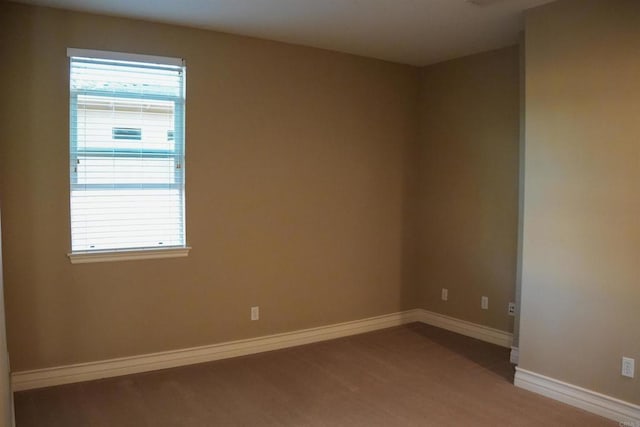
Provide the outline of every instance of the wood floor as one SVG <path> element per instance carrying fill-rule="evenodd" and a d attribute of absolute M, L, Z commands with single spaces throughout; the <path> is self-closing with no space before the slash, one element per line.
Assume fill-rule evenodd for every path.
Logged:
<path fill-rule="evenodd" d="M 508 350 L 426 325 L 412 324 L 406 326 L 284 350 L 180 368 L 16 393 L 15 400 L 17 427 L 44 426 L 137 426 L 516 426 L 615 426 L 619 424 L 512 386 L 513 368 L 508 362 Z"/>

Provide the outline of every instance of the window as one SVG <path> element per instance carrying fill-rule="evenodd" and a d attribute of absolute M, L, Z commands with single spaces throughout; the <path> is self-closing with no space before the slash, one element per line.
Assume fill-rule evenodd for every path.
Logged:
<path fill-rule="evenodd" d="M 71 262 L 100 261 L 127 258 L 134 252 L 140 257 L 186 256 L 184 173 L 185 68 L 182 60 L 178 59 L 75 49 L 69 49 L 70 63 L 70 150 Z M 150 256 L 139 255 L 146 251 Z"/>

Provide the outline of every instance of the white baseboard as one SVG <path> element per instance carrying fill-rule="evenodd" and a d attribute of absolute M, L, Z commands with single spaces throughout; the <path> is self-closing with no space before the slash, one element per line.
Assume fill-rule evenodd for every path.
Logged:
<path fill-rule="evenodd" d="M 505 347 L 511 347 L 512 334 L 492 328 L 421 309 L 407 311 L 337 324 L 278 334 L 205 346 L 93 362 L 11 373 L 13 391 L 18 391 L 144 372 L 217 360 L 318 342 L 401 325 L 417 321 Z M 626 426 L 640 427 L 640 406 L 626 402 L 516 367 L 515 385 L 619 422 Z M 518 348 L 514 346 L 511 351 L 511 362 L 517 364 Z"/>
<path fill-rule="evenodd" d="M 462 320 L 426 310 L 419 309 L 417 314 L 418 318 L 417 320 L 421 322 L 467 336 L 498 345 L 503 347 L 510 348 L 513 340 L 513 335 L 507 332 L 482 325 Z"/>
<path fill-rule="evenodd" d="M 107 360 L 11 373 L 12 391 L 18 391 L 131 374 L 212 361 L 301 345 L 353 335 L 418 321 L 417 309 L 359 320 L 284 333 L 211 345 L 155 353 Z"/>
<path fill-rule="evenodd" d="M 573 406 L 618 422 L 622 425 L 627 426 L 640 427 L 640 406 L 567 383 L 517 367 L 514 382 L 515 386 L 540 394 Z"/>
<path fill-rule="evenodd" d="M 296 331 L 205 346 L 182 349 L 128 357 L 12 373 L 12 390 L 18 391 L 99 379 L 201 363 L 301 345 L 353 335 L 414 322 L 421 322 L 505 347 L 510 347 L 513 334 L 421 309 L 414 309 L 370 318 Z"/>
<path fill-rule="evenodd" d="M 510 355 L 510 363 L 517 365 L 518 365 L 519 361 L 519 348 L 517 347 L 513 347 L 512 345 Z"/>

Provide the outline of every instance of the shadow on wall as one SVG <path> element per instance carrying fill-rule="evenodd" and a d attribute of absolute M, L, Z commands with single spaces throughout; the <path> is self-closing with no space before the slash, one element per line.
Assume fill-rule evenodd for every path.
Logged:
<path fill-rule="evenodd" d="M 509 360 L 509 349 L 475 339 L 429 325 L 421 324 L 412 325 L 413 331 L 426 338 L 435 345 L 439 345 L 453 352 L 457 355 L 472 362 L 480 368 L 486 369 L 500 376 L 510 383 L 513 383 L 514 373 L 513 365 L 504 361 Z M 454 364 L 457 369 L 460 365 Z"/>

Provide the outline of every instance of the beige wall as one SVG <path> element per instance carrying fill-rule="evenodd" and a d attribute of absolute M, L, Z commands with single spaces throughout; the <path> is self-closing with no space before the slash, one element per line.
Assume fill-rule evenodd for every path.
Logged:
<path fill-rule="evenodd" d="M 24 370 L 194 346 L 375 316 L 412 307 L 408 253 L 412 250 L 408 225 L 413 210 L 403 199 L 411 190 L 413 147 L 417 139 L 418 84 L 420 72 L 415 68 L 326 51 L 180 27 L 2 3 L 0 9 L 3 97 L 1 113 L 0 176 L 8 337 L 13 370 Z M 187 231 L 192 251 L 188 258 L 79 265 L 69 264 L 68 141 L 68 78 L 67 47 L 98 49 L 184 57 L 188 63 L 187 124 Z M 261 321 L 249 321 L 249 306 L 261 306 Z"/>
<path fill-rule="evenodd" d="M 636 0 L 565 0 L 531 11 L 526 18 L 526 146 L 522 304 L 520 331 L 520 367 L 634 403 L 640 403 L 640 374 L 634 380 L 620 376 L 621 356 L 626 355 L 640 361 L 640 320 L 638 307 L 640 300 L 640 3 Z"/>
<path fill-rule="evenodd" d="M 423 69 L 421 84 L 421 110 L 419 212 L 418 230 L 420 237 L 418 288 L 420 304 L 430 310 L 507 331 L 513 330 L 513 317 L 507 315 L 508 303 L 514 300 L 516 268 L 518 201 L 519 105 L 519 60 L 517 47 L 511 47 L 437 64 Z M 489 296 L 489 310 L 480 310 L 480 300 L 482 295 Z M 449 294 L 447 303 L 441 300 L 441 288 L 448 288 Z"/>
<path fill-rule="evenodd" d="M 4 291 L 2 267 L 2 246 L 0 241 L 0 426 L 11 426 L 16 424 L 13 421 L 13 397 L 11 392 L 10 375 L 10 370 L 6 335 L 5 308 L 4 297 Z M 0 237 L 2 234 L 1 225 L 0 227 Z"/>

